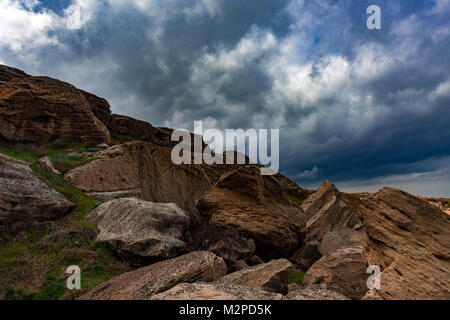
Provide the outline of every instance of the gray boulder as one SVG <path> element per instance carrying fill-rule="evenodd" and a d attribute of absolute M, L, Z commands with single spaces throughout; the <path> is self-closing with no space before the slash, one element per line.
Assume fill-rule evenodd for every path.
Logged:
<path fill-rule="evenodd" d="M 123 198 L 102 204 L 87 217 L 87 221 L 97 224 L 100 232 L 96 239 L 97 241 L 105 244 L 118 255 L 135 263 L 146 263 L 164 259 L 172 258 L 186 252 L 186 243 L 181 240 L 184 232 L 188 229 L 189 225 L 190 219 L 187 213 L 174 204 L 153 203 L 133 198 Z"/>
<path fill-rule="evenodd" d="M 68 201 L 62 194 L 51 188 L 37 177 L 27 163 L 4 155 L 0 153 L 0 226 L 4 225 L 2 229 L 14 231 L 19 231 L 44 222 L 58 219 L 72 211 L 75 206 L 72 202 Z"/>

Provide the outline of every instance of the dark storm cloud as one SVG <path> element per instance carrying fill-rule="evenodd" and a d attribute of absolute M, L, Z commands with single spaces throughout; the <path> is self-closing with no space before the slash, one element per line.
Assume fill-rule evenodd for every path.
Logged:
<path fill-rule="evenodd" d="M 271 0 L 182 0 L 98 1 L 86 0 L 60 1 L 41 1 L 39 5 L 30 1 L 0 0 L 0 5 L 10 6 L 20 2 L 23 10 L 34 12 L 33 19 L 41 19 L 20 38 L 12 36 L 14 29 L 4 28 L 0 36 L 0 62 L 20 67 L 33 74 L 45 74 L 62 79 L 107 98 L 111 102 L 114 112 L 130 115 L 156 124 L 192 129 L 193 120 L 205 120 L 206 125 L 221 128 L 279 127 L 281 135 L 281 171 L 305 186 L 315 186 L 326 179 L 338 182 L 338 186 L 348 189 L 386 184 L 401 185 L 418 193 L 437 192 L 435 186 L 439 185 L 440 194 L 450 195 L 450 173 L 447 169 L 450 152 L 449 105 L 450 101 L 450 28 L 448 24 L 450 5 L 446 0 L 429 1 Z M 366 28 L 366 7 L 377 3 L 382 9 L 382 30 L 371 31 Z M 9 27 L 6 21 L 0 26 Z"/>

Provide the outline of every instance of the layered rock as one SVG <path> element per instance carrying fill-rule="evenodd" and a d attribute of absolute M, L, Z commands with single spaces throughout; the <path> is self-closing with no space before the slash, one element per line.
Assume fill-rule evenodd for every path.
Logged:
<path fill-rule="evenodd" d="M 94 115 L 106 126 L 108 126 L 111 120 L 111 113 L 110 106 L 107 100 L 103 98 L 97 96 L 91 93 L 81 90 L 79 90 L 81 93 L 86 99 Z"/>
<path fill-rule="evenodd" d="M 199 165 L 174 165 L 171 160 L 171 149 L 157 146 L 147 142 L 130 142 L 115 146 L 95 154 L 96 160 L 70 171 L 65 177 L 70 182 L 85 192 L 104 193 L 131 190 L 140 190 L 140 198 L 149 201 L 159 203 L 175 203 L 183 209 L 195 214 L 195 201 L 211 186 L 208 178 Z"/>
<path fill-rule="evenodd" d="M 0 154 L 0 223 L 4 228 L 16 231 L 30 227 L 43 222 L 60 218 L 72 211 L 75 205 L 69 201 L 62 195 L 49 187 L 37 177 L 27 163 Z"/>
<path fill-rule="evenodd" d="M 381 269 L 381 289 L 376 292 L 383 299 L 450 299 L 450 217 L 437 208 L 422 200 L 412 196 L 400 190 L 389 188 L 383 188 L 379 193 L 363 198 L 357 209 L 363 221 L 365 231 L 368 237 L 368 244 L 365 249 L 366 260 L 369 265 L 379 265 Z"/>
<path fill-rule="evenodd" d="M 226 274 L 226 265 L 222 259 L 209 252 L 200 251 L 191 253 L 172 259 L 161 262 L 127 273 L 123 274 L 92 289 L 80 298 L 80 300 L 146 300 L 159 293 L 170 289 L 179 283 L 202 282 L 208 282 L 216 280 Z"/>
<path fill-rule="evenodd" d="M 53 142 L 84 142 L 96 145 L 103 142 L 110 143 L 110 137 L 108 129 L 94 114 L 86 97 L 76 88 L 69 84 L 53 79 L 45 77 L 25 77 L 23 78 L 15 78 L 0 86 L 0 141 L 7 142 L 11 144 L 21 143 L 23 144 L 30 143 L 41 145 Z"/>
<path fill-rule="evenodd" d="M 239 230 L 255 240 L 258 255 L 264 258 L 281 257 L 285 256 L 292 252 L 301 242 L 301 231 L 305 216 L 301 208 L 290 200 L 287 188 L 280 182 L 276 176 L 261 176 L 258 166 L 245 166 L 223 174 L 217 183 L 209 190 L 203 196 L 197 203 L 197 207 L 200 213 L 208 219 L 210 224 L 214 226 Z"/>
<path fill-rule="evenodd" d="M 188 214 L 174 204 L 164 204 L 147 202 L 134 198 L 124 198 L 105 203 L 100 206 L 85 219 L 88 221 L 97 224 L 100 231 L 96 240 L 107 245 L 118 255 L 132 261 L 143 262 L 165 259 L 174 257 L 187 251 L 186 244 L 181 239 L 184 232 L 188 229 L 190 220 Z"/>
<path fill-rule="evenodd" d="M 309 218 L 306 224 L 305 233 L 306 239 L 320 242 L 318 249 L 322 257 L 312 265 L 305 275 L 304 281 L 305 285 L 326 284 L 330 290 L 339 292 L 352 299 L 373 299 L 445 299 L 449 297 L 448 289 L 450 280 L 448 276 L 450 272 L 449 254 L 450 250 L 450 219 L 443 212 L 424 201 L 399 190 L 386 188 L 374 195 L 347 195 L 340 193 L 331 183 L 326 183 L 304 202 L 303 207 Z M 366 273 L 369 265 L 381 266 L 381 289 L 374 292 L 367 289 L 367 280 L 370 275 Z"/>
<path fill-rule="evenodd" d="M 223 283 L 219 283 L 190 283 L 180 284 L 165 292 L 156 295 L 152 297 L 152 300 L 282 300 L 285 298 L 280 294 L 272 293 L 248 287 L 238 285 Z"/>
<path fill-rule="evenodd" d="M 238 271 L 228 275 L 220 279 L 218 282 L 245 286 L 266 291 L 285 294 L 288 291 L 289 275 L 297 269 L 287 259 L 279 259 L 277 260 L 273 260 L 267 263 L 261 264 Z"/>
<path fill-rule="evenodd" d="M 15 78 L 23 78 L 28 76 L 26 73 L 21 70 L 3 65 L 0 65 L 0 83 L 9 81 Z"/>

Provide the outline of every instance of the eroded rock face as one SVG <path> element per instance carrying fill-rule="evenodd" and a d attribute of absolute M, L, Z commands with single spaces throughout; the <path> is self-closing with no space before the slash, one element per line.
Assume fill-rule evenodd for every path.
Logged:
<path fill-rule="evenodd" d="M 220 279 L 219 282 L 245 286 L 266 291 L 285 294 L 288 288 L 289 275 L 296 270 L 296 269 L 292 263 L 285 259 L 279 259 L 277 260 L 273 260 L 267 263 L 261 264 L 238 271 L 228 275 Z"/>
<path fill-rule="evenodd" d="M 285 298 L 280 294 L 272 293 L 248 287 L 225 283 L 190 283 L 180 284 L 165 292 L 156 295 L 152 297 L 152 300 L 282 300 Z"/>
<path fill-rule="evenodd" d="M 318 247 L 322 257 L 312 265 L 305 275 L 304 283 L 308 285 L 317 284 L 326 284 L 330 290 L 339 292 L 352 299 L 449 299 L 450 249 L 450 219 L 446 214 L 422 200 L 396 189 L 386 188 L 375 194 L 355 195 L 341 194 L 331 183 L 326 183 L 304 202 L 303 207 L 310 217 L 306 224 L 305 238 L 315 240 L 320 243 Z M 368 265 L 376 265 L 381 267 L 381 289 L 374 292 L 367 289 L 367 280 L 370 275 L 366 273 Z"/>
<path fill-rule="evenodd" d="M 266 258 L 287 256 L 298 246 L 301 240 L 301 231 L 305 216 L 301 208 L 289 199 L 287 190 L 276 176 L 261 176 L 259 167 L 253 166 L 246 166 L 223 174 L 217 183 L 198 201 L 197 206 L 200 213 L 208 219 L 210 224 L 219 227 L 237 229 L 255 240 L 258 255 Z"/>
<path fill-rule="evenodd" d="M 64 178 L 85 192 L 108 193 L 131 190 L 134 194 L 139 189 L 141 199 L 158 203 L 175 203 L 181 208 L 195 214 L 195 202 L 210 186 L 209 179 L 199 165 L 174 165 L 171 160 L 171 149 L 157 146 L 147 142 L 131 142 L 120 145 L 114 146 L 106 150 L 98 152 L 93 156 L 97 159 L 83 166 L 71 170 Z"/>
<path fill-rule="evenodd" d="M 94 115 L 106 126 L 108 126 L 111 120 L 111 113 L 110 106 L 107 100 L 103 98 L 97 96 L 91 93 L 81 90 L 79 90 L 81 93 L 86 99 Z"/>
<path fill-rule="evenodd" d="M 0 154 L 0 224 L 13 231 L 24 229 L 43 222 L 60 218 L 72 211 L 75 205 L 69 201 L 62 195 L 49 187 L 37 177 L 27 163 Z"/>
<path fill-rule="evenodd" d="M 119 276 L 92 289 L 87 293 L 78 299 L 83 300 L 146 300 L 159 293 L 170 289 L 179 283 L 202 282 L 208 282 L 216 280 L 226 274 L 226 265 L 222 259 L 209 252 L 199 251 L 187 254 L 179 257 L 154 264 Z"/>
<path fill-rule="evenodd" d="M 88 216 L 86 220 L 98 225 L 100 232 L 96 239 L 98 242 L 104 243 L 120 256 L 133 261 L 142 262 L 171 258 L 186 252 L 186 244 L 181 239 L 184 232 L 188 229 L 190 221 L 188 214 L 174 204 L 165 204 L 148 202 L 133 198 L 125 198 L 108 202 L 101 205 Z"/>
<path fill-rule="evenodd" d="M 365 231 L 368 236 L 368 242 L 364 254 L 369 265 L 379 265 L 381 269 L 381 289 L 376 292 L 383 299 L 450 299 L 450 217 L 437 208 L 424 201 L 399 190 L 390 188 L 385 188 L 376 194 L 361 198 L 362 201 L 358 207 L 358 211 L 362 218 Z"/>
<path fill-rule="evenodd" d="M 11 144 L 20 143 L 30 143 L 41 145 L 53 142 L 84 142 L 93 144 L 110 143 L 110 136 L 107 128 L 94 114 L 86 97 L 76 88 L 69 84 L 53 79 L 45 77 L 31 77 L 15 78 L 0 86 L 0 140 Z"/>
<path fill-rule="evenodd" d="M 3 82 L 6 82 L 11 80 L 15 78 L 23 78 L 29 75 L 26 74 L 26 73 L 21 70 L 11 67 L 6 66 L 4 65 L 0 65 L 0 85 L 2 81 Z"/>

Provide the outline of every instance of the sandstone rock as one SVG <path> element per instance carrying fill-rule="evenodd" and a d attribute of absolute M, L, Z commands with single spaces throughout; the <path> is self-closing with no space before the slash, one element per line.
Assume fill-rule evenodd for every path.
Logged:
<path fill-rule="evenodd" d="M 296 251 L 290 259 L 294 263 L 301 269 L 305 271 L 311 267 L 313 263 L 320 259 L 322 255 L 319 250 L 320 243 L 317 241 L 308 242 L 304 243 L 300 249 Z"/>
<path fill-rule="evenodd" d="M 136 198 L 140 199 L 142 196 L 141 190 L 139 189 L 130 189 L 128 190 L 124 190 L 108 192 L 92 192 L 88 193 L 88 195 L 96 199 L 103 201 L 108 201 L 123 198 Z"/>
<path fill-rule="evenodd" d="M 104 203 L 88 216 L 86 220 L 98 225 L 100 232 L 96 239 L 98 241 L 106 244 L 115 252 L 124 258 L 138 262 L 145 262 L 171 258 L 186 252 L 186 245 L 181 239 L 184 232 L 189 228 L 189 216 L 184 211 L 174 204 L 159 204 L 148 202 L 133 198 L 124 198 Z"/>
<path fill-rule="evenodd" d="M 351 300 L 340 293 L 321 288 L 320 286 L 310 286 L 308 287 L 302 287 L 299 289 L 289 293 L 286 297 L 286 299 L 291 300 Z"/>
<path fill-rule="evenodd" d="M 108 149 L 109 147 L 109 145 L 105 143 L 104 143 L 97 145 L 97 148 L 104 149 Z"/>
<path fill-rule="evenodd" d="M 273 260 L 267 263 L 247 268 L 225 276 L 219 280 L 219 282 L 245 286 L 276 293 L 286 293 L 288 288 L 288 276 L 297 269 L 286 259 L 280 259 L 278 260 Z"/>
<path fill-rule="evenodd" d="M 120 145 L 114 146 L 106 150 L 98 152 L 93 156 L 97 159 L 83 166 L 71 170 L 64 178 L 85 192 L 114 192 L 140 189 L 140 198 L 149 201 L 159 203 L 175 203 L 181 208 L 196 216 L 195 201 L 211 186 L 208 178 L 199 165 L 174 165 L 171 160 L 171 149 L 157 146 L 147 142 L 130 142 Z"/>
<path fill-rule="evenodd" d="M 272 293 L 248 287 L 224 283 L 194 283 L 190 284 L 180 284 L 165 292 L 156 295 L 152 297 L 152 300 L 282 300 L 285 298 L 280 294 Z"/>
<path fill-rule="evenodd" d="M 0 154 L 0 224 L 9 229 L 11 228 L 16 231 L 47 221 L 58 219 L 72 211 L 75 205 L 66 199 L 61 194 L 47 186 L 44 182 L 37 178 L 28 164 L 24 162 Z"/>
<path fill-rule="evenodd" d="M 192 236 L 192 246 L 197 250 L 202 250 L 209 251 L 223 258 L 227 264 L 229 270 L 233 271 L 242 266 L 242 263 L 249 259 L 253 254 L 256 247 L 254 241 L 245 237 L 243 234 L 235 230 L 218 228 L 209 225 L 205 225 L 194 231 Z"/>
<path fill-rule="evenodd" d="M 26 73 L 21 70 L 3 65 L 0 65 L 0 82 L 6 82 L 11 80 L 15 78 L 23 78 L 29 75 L 26 74 Z"/>
<path fill-rule="evenodd" d="M 208 219 L 210 224 L 219 227 L 237 229 L 255 240 L 258 255 L 264 258 L 281 257 L 289 255 L 301 242 L 301 231 L 305 217 L 301 208 L 292 203 L 288 197 L 288 191 L 276 176 L 261 176 L 258 166 L 245 166 L 224 174 L 212 188 L 204 194 L 197 204 L 198 211 Z"/>
<path fill-rule="evenodd" d="M 323 257 L 313 264 L 311 268 L 307 272 L 303 280 L 303 285 L 312 285 L 325 283 L 330 290 L 339 292 L 344 295 L 352 299 L 361 299 L 367 291 L 366 279 L 371 275 L 366 273 L 367 265 L 363 255 L 363 247 L 357 247 L 355 248 L 344 248 Z"/>
<path fill-rule="evenodd" d="M 91 93 L 81 90 L 79 90 L 81 94 L 85 97 L 89 105 L 91 110 L 96 117 L 106 126 L 108 126 L 110 122 L 111 118 L 111 113 L 110 106 L 107 100 L 103 98 L 98 97 L 95 95 Z"/>
<path fill-rule="evenodd" d="M 127 273 L 121 275 L 92 289 L 87 293 L 78 299 L 83 300 L 145 300 L 149 299 L 154 295 L 167 290 L 180 283 L 201 282 L 207 282 L 216 280 L 226 274 L 226 265 L 222 259 L 209 252 L 200 251 L 191 253 L 172 259 L 161 262 Z"/>
<path fill-rule="evenodd" d="M 305 238 L 320 241 L 319 250 L 323 257 L 313 264 L 306 274 L 304 280 L 305 284 L 327 284 L 329 289 L 339 292 L 353 299 L 445 299 L 449 299 L 450 269 L 450 219 L 446 214 L 422 200 L 396 189 L 385 188 L 376 194 L 352 195 L 341 194 L 331 184 L 327 183 L 305 201 L 303 207 L 310 217 L 306 225 Z M 368 265 L 376 265 L 381 267 L 381 290 L 368 292 L 366 281 L 370 275 L 366 273 Z"/>
<path fill-rule="evenodd" d="M 379 265 L 381 269 L 381 289 L 376 292 L 383 299 L 441 299 L 446 300 L 450 299 L 450 217 L 427 202 L 410 195 L 400 190 L 389 188 L 385 188 L 376 194 L 363 198 L 357 209 L 364 223 L 364 229 L 368 236 L 368 242 L 365 252 L 368 265 Z"/>
<path fill-rule="evenodd" d="M 38 163 L 41 168 L 42 169 L 54 175 L 61 175 L 61 172 L 56 169 L 53 164 L 50 158 L 51 157 L 45 156 L 41 158 L 40 158 Z"/>
<path fill-rule="evenodd" d="M 250 263 L 253 265 L 258 265 L 264 263 L 264 262 L 259 256 L 255 255 L 253 255 L 250 259 Z"/>
<path fill-rule="evenodd" d="M 71 85 L 57 80 L 45 77 L 26 77 L 24 78 L 15 78 L 0 86 L 0 141 L 11 144 L 22 143 L 30 143 L 41 145 L 53 142 L 80 142 L 91 143 L 95 145 L 103 142 L 110 143 L 110 137 L 108 129 L 94 114 L 91 110 L 89 102 L 79 90 Z"/>

